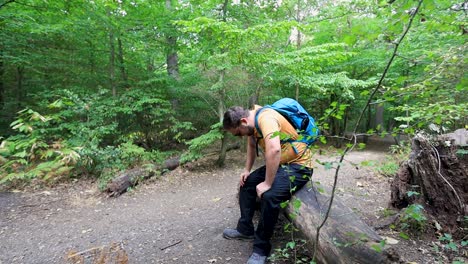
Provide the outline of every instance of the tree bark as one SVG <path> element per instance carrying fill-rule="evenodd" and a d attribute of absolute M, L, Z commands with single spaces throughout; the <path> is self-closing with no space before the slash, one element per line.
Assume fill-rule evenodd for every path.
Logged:
<path fill-rule="evenodd" d="M 171 35 L 172 31 L 171 33 L 166 33 L 167 51 L 166 58 L 167 68 L 167 72 L 169 76 L 177 80 L 179 80 L 179 68 L 178 64 L 177 43 L 177 39 L 176 37 Z M 166 8 L 168 12 L 172 12 L 172 5 L 171 0 L 166 0 Z M 174 33 L 175 29 L 173 29 L 172 25 L 168 25 L 169 29 L 170 27 Z"/>
<path fill-rule="evenodd" d="M 380 132 L 385 131 L 384 116 L 384 108 L 383 104 L 378 104 L 376 105 L 375 122 L 375 126 L 378 127 L 379 127 L 378 132 Z"/>
<path fill-rule="evenodd" d="M 5 92 L 4 79 L 3 80 L 4 72 L 4 68 L 3 55 L 3 51 L 1 45 L 0 47 L 0 109 L 3 113 L 3 108 L 5 100 L 4 97 Z"/>
<path fill-rule="evenodd" d="M 225 73 L 225 69 L 224 69 L 220 71 L 219 84 L 220 82 L 221 86 L 219 94 L 218 113 L 219 117 L 219 121 L 222 122 L 226 108 L 225 103 L 224 105 L 225 97 L 225 90 L 224 81 Z M 222 139 L 220 152 L 216 164 L 221 168 L 224 164 L 226 155 L 227 143 L 227 133 L 223 131 L 223 137 Z"/>
<path fill-rule="evenodd" d="M 354 212 L 335 197 L 330 215 L 325 224 L 321 230 L 320 235 L 317 256 L 317 263 L 341 263 L 345 264 L 352 263 L 372 264 L 379 263 L 388 263 L 396 261 L 400 258 L 390 249 L 384 247 L 380 253 L 375 250 L 371 246 L 378 246 L 381 240 L 380 236 L 370 227 L 361 220 Z M 308 188 L 306 186 L 294 194 L 294 198 L 301 200 L 301 205 L 296 213 L 291 203 L 287 208 L 286 213 L 295 215 L 292 220 L 295 225 L 310 243 L 314 243 L 316 235 L 316 230 L 322 221 L 323 216 L 331 198 L 319 192 L 314 187 Z"/>
<path fill-rule="evenodd" d="M 116 93 L 115 80 L 115 50 L 114 37 L 114 33 L 112 28 L 110 28 L 109 31 L 109 49 L 110 47 L 109 54 L 109 75 L 110 87 L 112 91 L 112 93 L 114 97 L 118 94 Z"/>
<path fill-rule="evenodd" d="M 118 47 L 118 54 L 119 66 L 121 74 L 121 76 L 123 84 L 122 86 L 126 88 L 128 87 L 128 79 L 125 67 L 124 55 L 122 41 L 120 35 L 117 39 Z"/>
<path fill-rule="evenodd" d="M 22 107 L 21 103 L 23 100 L 24 94 L 23 85 L 23 81 L 24 67 L 20 66 L 17 66 L 16 71 L 16 95 L 17 109 L 21 109 Z"/>
<path fill-rule="evenodd" d="M 425 136 L 418 135 L 412 139 L 412 151 L 408 161 L 403 164 L 394 179 L 391 186 L 391 198 L 390 205 L 400 209 L 415 203 L 422 204 L 425 210 L 436 218 L 441 225 L 450 229 L 455 228 L 463 224 L 463 216 L 468 215 L 468 161 L 466 154 L 461 156 L 456 154 L 457 150 L 466 148 L 468 133 L 467 129 L 459 129 L 458 132 L 463 138 L 461 143 L 457 144 L 454 137 L 446 135 L 439 137 L 435 142 L 431 143 Z M 408 196 L 409 191 L 420 193 L 418 195 Z M 452 143 L 447 145 L 447 141 Z"/>
<path fill-rule="evenodd" d="M 161 174 L 168 170 L 173 170 L 180 165 L 180 157 L 176 157 L 167 160 L 161 165 L 154 165 L 154 164 L 149 167 L 143 168 L 139 167 L 121 172 L 109 183 L 104 191 L 109 193 L 109 197 L 114 197 L 118 196 L 127 191 L 128 188 L 135 186 L 141 181 L 145 180 L 158 174 Z"/>

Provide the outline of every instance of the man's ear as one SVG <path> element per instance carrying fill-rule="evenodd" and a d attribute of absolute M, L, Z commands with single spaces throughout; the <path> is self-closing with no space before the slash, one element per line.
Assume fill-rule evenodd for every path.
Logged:
<path fill-rule="evenodd" d="M 248 125 L 248 121 L 246 117 L 242 118 L 239 120 L 241 121 L 241 125 L 246 126 Z"/>

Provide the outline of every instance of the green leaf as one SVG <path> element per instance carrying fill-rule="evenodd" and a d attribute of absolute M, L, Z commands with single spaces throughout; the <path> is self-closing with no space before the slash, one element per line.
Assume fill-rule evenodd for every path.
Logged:
<path fill-rule="evenodd" d="M 400 232 L 399 235 L 400 237 L 406 240 L 410 239 L 409 238 L 409 237 L 406 233 L 402 232 Z"/>
<path fill-rule="evenodd" d="M 296 211 L 297 210 L 301 207 L 302 203 L 301 200 L 297 199 L 296 198 L 293 202 L 293 207 Z"/>
<path fill-rule="evenodd" d="M 289 200 L 285 201 L 281 203 L 280 202 L 280 207 L 284 209 L 285 208 L 288 206 L 289 202 Z"/>
<path fill-rule="evenodd" d="M 372 249 L 379 253 L 382 252 L 383 248 L 379 245 L 381 244 L 373 244 L 371 247 Z"/>

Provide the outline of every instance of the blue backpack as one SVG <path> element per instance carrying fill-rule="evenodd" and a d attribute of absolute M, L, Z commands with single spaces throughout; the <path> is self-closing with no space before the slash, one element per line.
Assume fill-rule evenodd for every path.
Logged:
<path fill-rule="evenodd" d="M 319 135 L 319 130 L 315 123 L 314 118 L 308 114 L 306 110 L 295 100 L 290 98 L 284 98 L 277 101 L 270 105 L 267 105 L 258 110 L 255 117 L 255 127 L 260 136 L 263 138 L 263 136 L 258 124 L 258 117 L 261 112 L 265 109 L 272 109 L 276 111 L 286 118 L 291 125 L 298 131 L 299 137 L 297 140 L 289 139 L 282 140 L 281 143 L 288 142 L 301 142 L 305 143 L 309 146 L 315 142 Z M 296 154 L 298 154 L 297 150 L 293 144 L 293 148 Z M 257 155 L 258 153 L 258 145 L 257 147 Z"/>

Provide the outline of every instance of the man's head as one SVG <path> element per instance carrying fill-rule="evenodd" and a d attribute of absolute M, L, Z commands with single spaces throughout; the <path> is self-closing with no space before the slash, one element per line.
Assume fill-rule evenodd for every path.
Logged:
<path fill-rule="evenodd" d="M 239 106 L 235 106 L 230 108 L 225 112 L 223 122 L 223 128 L 235 136 L 250 136 L 254 134 L 254 128 L 249 123 L 250 111 L 243 108 Z"/>

